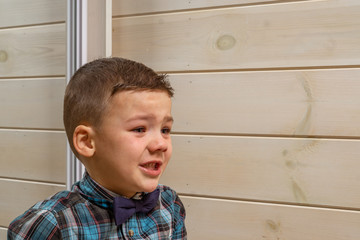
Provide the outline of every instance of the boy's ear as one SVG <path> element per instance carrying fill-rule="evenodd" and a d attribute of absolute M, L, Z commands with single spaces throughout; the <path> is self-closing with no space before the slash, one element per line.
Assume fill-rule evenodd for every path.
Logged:
<path fill-rule="evenodd" d="M 75 128 L 73 136 L 73 143 L 74 147 L 79 154 L 85 157 L 91 157 L 94 155 L 95 151 L 95 145 L 94 136 L 95 132 L 93 128 L 89 126 L 83 125 L 79 125 Z"/>

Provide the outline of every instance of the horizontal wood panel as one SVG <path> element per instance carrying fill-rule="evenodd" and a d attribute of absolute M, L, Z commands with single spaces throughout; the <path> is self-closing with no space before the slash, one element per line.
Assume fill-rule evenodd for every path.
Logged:
<path fill-rule="evenodd" d="M 0 177 L 24 179 L 62 183 L 65 184 L 66 180 L 66 137 L 64 132 L 38 131 L 10 130 L 0 130 Z"/>
<path fill-rule="evenodd" d="M 343 1 L 304 1 L 296 3 L 261 5 L 253 7 L 241 7 L 221 9 L 206 11 L 196 11 L 146 16 L 117 18 L 113 20 L 113 56 L 121 56 L 142 62 L 158 71 L 216 70 L 221 69 L 280 68 L 318 66 L 359 65 L 360 61 L 360 45 L 358 41 L 360 37 L 360 2 L 356 0 L 345 0 Z"/>
<path fill-rule="evenodd" d="M 360 156 L 360 140 L 291 139 L 287 138 L 230 137 L 210 136 L 187 136 L 173 135 L 173 156 L 160 182 L 175 188 L 179 193 L 254 200 L 280 202 L 302 203 L 306 204 L 339 206 L 360 209 Z"/>
<path fill-rule="evenodd" d="M 243 202 L 187 197 L 181 197 L 187 211 L 187 215 L 186 224 L 189 235 L 189 239 L 205 239 L 209 240 L 230 239 L 244 239 L 248 240 L 271 239 L 312 240 L 318 239 L 335 240 L 353 240 L 358 239 L 360 232 L 360 212 L 356 211 L 337 210 L 316 208 L 307 208 L 303 207 Z"/>
<path fill-rule="evenodd" d="M 181 74 L 173 74 L 169 76 L 171 83 L 175 90 L 175 96 L 173 100 L 173 113 L 175 121 L 173 131 L 178 132 L 196 132 L 242 134 L 264 134 L 308 136 L 320 135 L 325 136 L 360 136 L 360 99 L 359 95 L 360 89 L 360 69 L 338 70 L 286 71 L 241 72 L 227 73 Z"/>
<path fill-rule="evenodd" d="M 178 1 L 158 0 L 154 0 L 150 1 L 146 0 L 139 0 L 135 1 L 129 0 L 123 0 L 119 1 L 115 0 L 112 5 L 113 16 L 120 15 L 138 14 L 155 12 L 183 10 L 201 8 L 218 7 L 223 6 L 227 6 L 247 4 L 268 3 L 272 3 L 279 2 L 276 0 L 228 0 L 205 0 Z"/>
<path fill-rule="evenodd" d="M 41 24 L 51 22 L 65 21 L 66 17 L 66 1 L 39 0 L 34 0 L 30 1 L 26 0 L 0 0 L 0 28 L 17 26 L 26 25 L 37 24 Z"/>
<path fill-rule="evenodd" d="M 57 192 L 65 189 L 65 186 L 59 185 L 40 183 L 35 183 L 19 181 L 13 181 L 4 179 L 0 179 L 0 193 L 1 191 L 0 200 L 0 226 L 8 226 L 11 221 L 16 217 L 20 215 L 25 211 L 32 206 L 37 202 L 43 200 Z"/>
<path fill-rule="evenodd" d="M 65 78 L 46 78 L 42 79 L 22 79 L 16 80 L 12 79 L 0 80 L 0 127 L 21 128 L 32 128 L 63 129 L 62 113 L 63 105 L 63 99 L 66 83 Z"/>
<path fill-rule="evenodd" d="M 44 76 L 65 75 L 66 65 L 66 34 L 65 24 L 55 24 L 49 25 L 22 28 L 6 29 L 0 30 L 0 78 L 9 77 L 38 76 Z"/>

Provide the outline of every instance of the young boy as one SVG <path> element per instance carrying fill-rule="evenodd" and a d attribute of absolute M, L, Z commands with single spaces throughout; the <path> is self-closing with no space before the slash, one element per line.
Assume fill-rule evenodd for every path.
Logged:
<path fill-rule="evenodd" d="M 157 75 L 154 71 L 140 63 L 120 58 L 104 58 L 86 64 L 75 73 L 67 87 L 64 100 L 64 123 L 67 136 L 73 152 L 86 168 L 86 172 L 82 180 L 74 184 L 71 191 L 61 191 L 50 198 L 35 205 L 11 223 L 8 230 L 8 239 L 186 239 L 185 218 L 184 207 L 176 193 L 168 187 L 158 184 L 159 179 L 166 167 L 172 152 L 170 132 L 173 124 L 171 113 L 171 98 L 173 94 L 172 88 L 164 75 Z"/>

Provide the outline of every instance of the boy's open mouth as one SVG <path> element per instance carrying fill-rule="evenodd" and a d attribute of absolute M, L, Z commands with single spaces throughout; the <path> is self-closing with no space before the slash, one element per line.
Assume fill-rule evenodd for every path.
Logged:
<path fill-rule="evenodd" d="M 148 163 L 141 165 L 141 167 L 151 170 L 158 170 L 160 167 L 160 163 L 155 162 L 151 162 L 149 163 Z"/>
<path fill-rule="evenodd" d="M 146 175 L 152 177 L 157 177 L 161 174 L 162 170 L 161 168 L 162 164 L 162 162 L 160 161 L 153 161 L 149 162 L 142 164 L 139 166 L 142 172 Z"/>

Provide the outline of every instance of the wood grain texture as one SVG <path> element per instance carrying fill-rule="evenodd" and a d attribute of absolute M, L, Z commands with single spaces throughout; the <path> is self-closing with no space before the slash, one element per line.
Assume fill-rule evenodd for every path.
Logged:
<path fill-rule="evenodd" d="M 16 217 L 21 214 L 37 202 L 45 199 L 55 193 L 61 191 L 65 189 L 65 185 L 39 183 L 20 181 L 15 181 L 4 179 L 0 179 L 0 193 L 1 191 L 0 200 L 0 226 L 8 226 L 11 221 Z"/>
<path fill-rule="evenodd" d="M 26 0 L 0 0 L 0 28 L 9 27 L 28 25 L 37 24 L 42 24 L 52 22 L 65 21 L 66 17 L 66 1 L 37 0 L 28 1 Z"/>
<path fill-rule="evenodd" d="M 86 59 L 83 60 L 89 62 L 98 58 L 107 57 L 111 56 L 111 49 L 112 37 L 111 39 L 112 29 L 111 25 L 112 21 L 111 10 L 111 6 L 112 0 L 106 0 L 98 1 L 95 0 L 87 2 L 87 19 L 86 26 L 88 26 L 86 43 L 81 46 L 86 53 Z"/>
<path fill-rule="evenodd" d="M 295 139 L 285 138 L 239 137 L 205 136 L 189 136 L 173 135 L 173 156 L 161 180 L 163 184 L 171 186 L 182 194 L 190 194 L 221 197 L 226 198 L 248 199 L 260 201 L 285 202 L 353 208 L 360 208 L 360 161 L 360 140 Z"/>
<path fill-rule="evenodd" d="M 326 66 L 359 65 L 360 61 L 360 44 L 358 44 L 360 37 L 360 2 L 356 0 L 346 0 L 344 1 L 306 1 L 288 4 L 279 4 L 261 5 L 253 7 L 239 7 L 205 11 L 193 11 L 189 12 L 133 17 L 117 18 L 113 20 L 113 56 L 120 56 L 136 60 L 144 63 L 157 71 L 176 71 L 267 68 L 284 68 Z"/>
<path fill-rule="evenodd" d="M 149 0 L 139 0 L 135 1 L 129 0 L 113 0 L 112 10 L 113 16 L 124 15 L 138 14 L 158 12 L 168 11 L 189 10 L 189 9 L 221 7 L 246 4 L 269 3 L 275 3 L 279 1 L 274 0 L 225 0 L 201 0 L 179 1 L 157 0 L 147 1 Z"/>
<path fill-rule="evenodd" d="M 38 78 L 34 79 L 6 79 L 0 81 L 0 126 L 6 128 L 31 128 L 54 129 L 63 129 L 62 115 L 63 99 L 66 82 L 64 78 Z"/>
<path fill-rule="evenodd" d="M 187 211 L 187 215 L 186 224 L 189 235 L 189 239 L 205 239 L 209 240 L 228 239 L 244 239 L 248 240 L 271 239 L 312 240 L 318 239 L 335 240 L 356 240 L 360 234 L 360 212 L 356 211 L 337 210 L 291 206 L 271 204 L 264 204 L 236 201 L 188 197 L 181 197 Z"/>
<path fill-rule="evenodd" d="M 360 69 L 341 69 L 339 70 L 286 71 L 273 71 L 221 73 L 187 74 L 173 74 L 168 76 L 175 91 L 175 96 L 173 100 L 173 113 L 175 120 L 173 131 L 177 132 L 247 134 L 262 135 L 266 134 L 304 136 L 320 135 L 325 136 L 360 136 L 360 114 L 359 110 L 360 102 L 359 94 L 360 90 Z"/>
<path fill-rule="evenodd" d="M 48 25 L 22 28 L 6 29 L 0 30 L 0 78 L 11 77 L 46 76 L 54 76 L 65 75 L 66 63 L 66 45 L 65 24 L 54 24 L 52 25 Z"/>
<path fill-rule="evenodd" d="M 44 131 L 9 130 L 0 130 L 0 167 L 0 177 L 35 180 L 35 181 L 56 182 L 65 184 L 66 180 L 66 137 L 64 132 Z"/>

